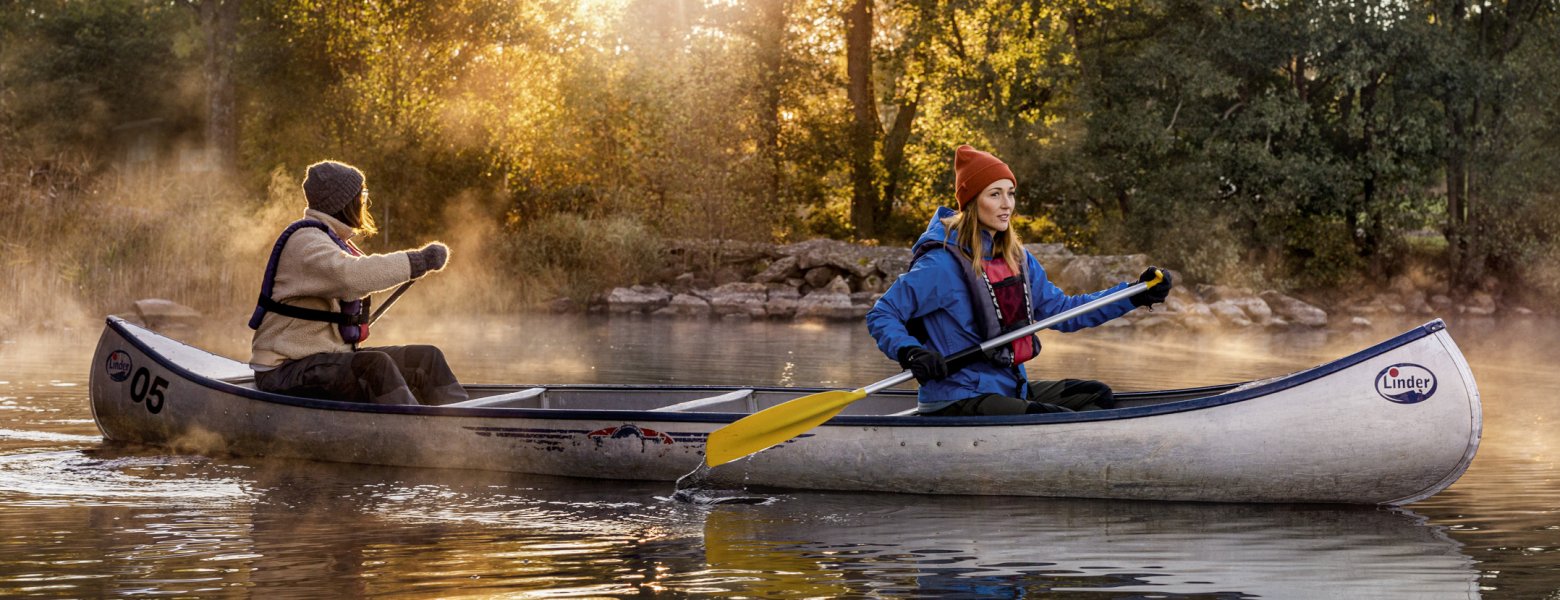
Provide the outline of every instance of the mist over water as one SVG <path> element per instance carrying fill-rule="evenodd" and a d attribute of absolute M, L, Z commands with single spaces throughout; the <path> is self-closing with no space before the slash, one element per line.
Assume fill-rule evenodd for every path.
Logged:
<path fill-rule="evenodd" d="M 0 596 L 75 597 L 238 594 L 301 599 L 391 593 L 439 596 L 466 594 L 638 596 L 652 594 L 769 597 L 990 597 L 993 593 L 1197 597 L 1546 598 L 1560 592 L 1560 487 L 1555 475 L 1560 368 L 1551 352 L 1560 337 L 1556 320 L 1451 321 L 1447 327 L 1470 361 L 1484 401 L 1484 439 L 1469 473 L 1447 491 L 1405 508 L 1241 505 L 789 492 L 764 505 L 692 505 L 669 500 L 671 484 L 580 480 L 503 473 L 398 469 L 309 462 L 207 457 L 103 446 L 86 405 L 86 379 L 97 324 L 67 333 L 0 341 Z M 804 324 L 537 315 L 460 316 L 430 314 L 409 303 L 373 330 L 375 344 L 432 343 L 442 346 L 463 381 L 506 383 L 653 383 L 856 387 L 898 372 L 858 324 Z M 1126 327 L 1043 334 L 1044 349 L 1030 377 L 1097 377 L 1124 391 L 1196 386 L 1275 376 L 1341 357 L 1420 323 L 1406 320 L 1365 332 L 1144 334 Z M 247 358 L 248 330 L 236 325 L 181 334 L 189 342 L 240 359 Z"/>

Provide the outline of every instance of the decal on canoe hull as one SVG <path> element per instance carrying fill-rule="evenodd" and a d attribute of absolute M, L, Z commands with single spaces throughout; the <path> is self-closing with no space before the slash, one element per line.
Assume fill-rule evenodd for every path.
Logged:
<path fill-rule="evenodd" d="M 133 367 L 131 358 L 129 354 L 122 350 L 114 350 L 107 358 L 104 365 L 105 371 L 111 380 L 115 382 L 122 382 L 129 378 Z"/>
<path fill-rule="evenodd" d="M 1384 399 L 1401 404 L 1413 404 L 1425 401 L 1437 391 L 1438 383 L 1435 374 L 1425 367 L 1414 363 L 1398 363 L 1384 369 L 1375 377 L 1375 389 Z"/>

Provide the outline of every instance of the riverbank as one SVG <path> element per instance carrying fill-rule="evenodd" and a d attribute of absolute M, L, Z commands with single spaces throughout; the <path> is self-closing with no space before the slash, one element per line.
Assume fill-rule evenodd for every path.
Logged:
<path fill-rule="evenodd" d="M 549 305 L 555 312 L 590 312 L 672 318 L 807 320 L 860 320 L 892 282 L 910 267 L 911 250 L 857 245 L 835 240 L 819 239 L 785 245 L 738 242 L 682 242 L 669 245 L 662 268 L 637 285 L 619 287 L 596 294 L 584 306 L 562 297 Z M 1382 289 L 1305 294 L 1189 282 L 1173 269 L 1177 284 L 1167 302 L 1151 311 L 1135 311 L 1106 325 L 1160 329 L 1268 328 L 1272 329 L 1340 327 L 1363 328 L 1383 317 L 1532 315 L 1527 307 L 1500 305 L 1491 294 L 1479 291 L 1457 300 L 1407 276 L 1392 279 Z M 1025 245 L 1047 271 L 1047 278 L 1070 294 L 1084 293 L 1135 280 L 1152 261 L 1145 255 L 1079 255 L 1058 244 Z"/>

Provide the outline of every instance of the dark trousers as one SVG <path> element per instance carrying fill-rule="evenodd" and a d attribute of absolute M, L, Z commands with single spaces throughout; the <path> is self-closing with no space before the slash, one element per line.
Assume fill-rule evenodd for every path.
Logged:
<path fill-rule="evenodd" d="M 1066 412 L 1115 408 L 1115 403 L 1112 389 L 1102 382 L 1089 380 L 1065 379 L 1058 381 L 1029 381 L 1028 399 L 1021 399 L 994 393 L 981 395 L 962 400 L 932 413 L 925 413 L 926 416 L 982 416 Z"/>
<path fill-rule="evenodd" d="M 354 352 L 322 353 L 286 362 L 274 369 L 256 373 L 255 386 L 262 391 L 313 398 L 382 404 L 420 404 L 440 405 L 467 400 L 468 396 L 451 371 L 441 351 L 430 344 L 363 348 Z"/>

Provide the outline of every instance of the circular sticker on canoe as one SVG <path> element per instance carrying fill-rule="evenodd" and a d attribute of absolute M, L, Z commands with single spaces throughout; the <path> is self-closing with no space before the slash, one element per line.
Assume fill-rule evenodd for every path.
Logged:
<path fill-rule="evenodd" d="M 116 350 L 109 355 L 105 363 L 105 370 L 112 381 L 119 382 L 125 381 L 130 375 L 132 368 L 132 363 L 130 355 L 126 352 L 121 350 Z"/>
<path fill-rule="evenodd" d="M 1421 402 L 1432 396 L 1437 388 L 1437 377 L 1428 369 L 1420 365 L 1409 363 L 1400 363 L 1389 366 L 1379 373 L 1375 380 L 1376 391 L 1387 400 L 1402 404 L 1411 404 Z"/>

